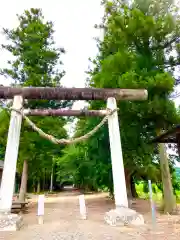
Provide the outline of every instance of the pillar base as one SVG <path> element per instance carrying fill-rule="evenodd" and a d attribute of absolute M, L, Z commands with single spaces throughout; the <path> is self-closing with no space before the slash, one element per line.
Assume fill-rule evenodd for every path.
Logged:
<path fill-rule="evenodd" d="M 108 212 L 106 212 L 104 218 L 105 222 L 112 226 L 139 226 L 144 225 L 144 219 L 142 215 L 136 212 L 136 211 L 126 207 L 122 206 L 120 206 L 115 209 L 111 210 Z"/>
<path fill-rule="evenodd" d="M 0 213 L 0 231 L 17 231 L 22 227 L 23 223 L 23 221 L 22 216 L 17 215 L 19 214 L 4 213 Z"/>

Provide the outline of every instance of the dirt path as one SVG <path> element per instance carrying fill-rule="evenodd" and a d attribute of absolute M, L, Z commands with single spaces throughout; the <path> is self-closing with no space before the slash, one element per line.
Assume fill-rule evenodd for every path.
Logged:
<path fill-rule="evenodd" d="M 152 235 L 150 231 L 151 226 L 150 221 L 149 205 L 147 201 L 141 200 L 137 202 L 136 206 L 137 210 L 143 213 L 147 222 L 145 227 L 137 229 L 112 227 L 103 222 L 103 218 L 105 212 L 113 208 L 113 204 L 104 194 L 88 195 L 86 197 L 86 202 L 88 209 L 88 220 L 80 220 L 78 201 L 78 197 L 68 193 L 58 194 L 58 197 L 52 197 L 46 198 L 44 225 L 37 225 L 36 208 L 36 204 L 32 203 L 28 214 L 23 215 L 24 221 L 24 226 L 19 232 L 9 233 L 0 232 L 0 240 L 62 240 L 64 239 L 69 240 L 88 240 L 92 239 L 99 240 L 128 240 L 132 239 L 137 240 L 163 240 L 167 239 L 169 240 L 180 239 L 180 224 L 174 224 L 174 218 L 170 218 L 167 216 L 159 217 L 156 237 Z"/>

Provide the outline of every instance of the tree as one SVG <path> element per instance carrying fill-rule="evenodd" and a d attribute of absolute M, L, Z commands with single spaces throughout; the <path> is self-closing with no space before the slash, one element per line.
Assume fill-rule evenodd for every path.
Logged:
<path fill-rule="evenodd" d="M 107 153 L 106 149 L 110 148 L 107 140 L 108 136 L 108 132 L 107 127 L 103 127 L 89 139 L 81 143 L 75 145 L 69 146 L 64 150 L 62 157 L 57 159 L 58 164 L 59 166 L 58 177 L 63 179 L 65 176 L 62 174 L 65 173 L 73 177 L 73 181 L 76 186 L 84 190 L 101 190 L 108 189 L 112 192 L 111 184 L 112 180 L 111 165 L 110 152 Z M 100 118 L 89 119 L 85 119 L 81 118 L 77 123 L 75 137 L 83 135 L 88 132 L 97 125 L 100 120 Z M 101 140 L 101 142 L 98 141 Z"/>
<path fill-rule="evenodd" d="M 175 67 L 179 66 L 179 38 L 180 34 L 179 23 L 179 16 L 175 7 L 171 1 L 159 1 L 151 0 L 147 1 L 135 0 L 130 6 L 120 1 L 116 1 L 112 2 L 108 1 L 105 4 L 106 12 L 104 20 L 105 30 L 105 34 L 104 41 L 99 44 L 100 54 L 96 60 L 101 67 L 100 71 L 93 73 L 91 84 L 93 86 L 109 87 L 134 88 L 146 88 L 149 94 L 149 98 L 148 102 L 140 103 L 128 102 L 120 104 L 121 114 L 122 138 L 125 163 L 132 153 L 128 152 L 136 149 L 134 144 L 140 145 L 141 149 L 144 145 L 146 153 L 141 150 L 142 156 L 146 154 L 152 157 L 148 152 L 147 144 L 144 144 L 144 140 L 154 137 L 156 133 L 159 129 L 166 129 L 176 123 L 178 118 L 176 112 L 173 102 L 169 100 L 168 96 L 172 92 L 175 83 L 173 73 Z M 162 176 L 164 185 L 165 205 L 165 211 L 171 212 L 174 206 L 170 174 L 168 179 L 167 174 L 168 170 L 161 167 Z M 133 159 L 136 167 L 140 156 L 137 146 Z M 141 135 L 132 142 L 133 136 Z M 172 50 L 176 51 L 175 56 L 172 56 Z"/>
<path fill-rule="evenodd" d="M 29 86 L 49 86 L 51 87 L 60 86 L 60 80 L 65 74 L 63 70 L 61 69 L 62 63 L 60 59 L 61 54 L 65 53 L 64 49 L 55 47 L 53 36 L 54 31 L 52 22 L 49 21 L 45 22 L 41 9 L 32 8 L 29 10 L 25 10 L 22 15 L 17 15 L 19 23 L 18 27 L 13 29 L 3 29 L 3 33 L 7 38 L 8 44 L 2 46 L 2 48 L 10 52 L 13 56 L 12 60 L 8 60 L 9 68 L 1 69 L 1 74 L 12 79 L 12 85 Z M 57 146 L 52 146 L 52 144 L 45 140 L 40 139 L 38 135 L 30 130 L 25 122 L 22 127 L 22 132 L 20 149 L 18 167 L 21 172 L 24 168 L 23 174 L 27 175 L 27 169 L 29 168 L 30 175 L 29 177 L 34 179 L 33 181 L 39 182 L 43 175 L 48 172 L 47 169 L 52 165 L 52 155 L 60 152 L 62 148 L 58 148 Z M 41 117 L 34 117 L 33 120 L 46 131 L 54 134 L 59 137 L 63 137 L 67 136 L 65 129 L 61 127 L 66 123 L 65 119 L 46 117 L 42 119 Z M 67 106 L 67 102 L 49 101 L 39 100 L 41 101 L 26 101 L 24 105 L 33 108 L 57 108 L 61 106 Z M 27 176 L 22 176 L 21 189 L 20 194 L 23 200 L 27 182 Z M 25 165 L 23 169 L 23 161 Z"/>
<path fill-rule="evenodd" d="M 155 182 L 159 182 L 160 178 L 159 156 L 157 154 L 157 149 L 150 142 L 156 135 L 158 130 L 167 129 L 180 120 L 173 102 L 169 99 L 169 95 L 173 92 L 173 87 L 179 82 L 173 75 L 175 68 L 179 66 L 179 39 L 180 35 L 179 22 L 179 15 L 176 8 L 171 1 L 162 1 L 150 0 L 144 1 L 136 0 L 128 4 L 123 1 L 117 0 L 115 1 L 104 1 L 105 14 L 103 19 L 103 23 L 98 27 L 104 28 L 104 37 L 103 41 L 97 40 L 99 52 L 96 58 L 91 61 L 93 65 L 89 72 L 89 78 L 88 83 L 90 87 L 111 88 L 143 88 L 147 89 L 149 94 L 148 101 L 140 102 L 134 102 L 128 101 L 118 103 L 119 111 L 123 155 L 126 175 L 126 183 L 131 196 L 131 191 L 132 179 L 137 180 L 142 179 L 146 180 L 150 179 Z M 89 148 L 84 149 L 89 157 L 89 162 L 96 161 L 102 162 L 109 157 L 109 147 L 103 147 L 104 143 L 108 144 L 108 135 L 99 133 L 87 141 Z M 171 185 L 164 185 L 164 190 L 169 194 L 170 198 L 165 198 L 165 211 L 171 213 L 174 207 L 173 195 Z M 91 102 L 89 108 L 98 109 L 105 108 L 104 102 Z M 83 125 L 86 130 L 96 122 L 90 119 Z M 94 141 L 98 142 L 97 146 L 92 147 Z M 106 168 L 106 174 L 110 171 Z M 101 153 L 98 149 L 102 149 Z"/>
<path fill-rule="evenodd" d="M 25 86 L 60 86 L 60 80 L 64 74 L 64 71 L 58 69 L 57 65 L 61 66 L 60 55 L 65 52 L 63 48 L 55 48 L 55 43 L 53 39 L 53 35 L 54 31 L 52 22 L 45 22 L 42 13 L 41 9 L 37 9 L 31 8 L 30 10 L 26 10 L 22 15 L 18 15 L 19 26 L 16 28 L 11 30 L 7 29 L 3 29 L 4 34 L 11 43 L 6 45 L 2 45 L 2 47 L 10 52 L 15 58 L 15 60 L 8 61 L 10 68 L 3 69 L 1 72 L 4 76 L 8 76 L 12 77 L 14 84 L 19 84 Z"/>

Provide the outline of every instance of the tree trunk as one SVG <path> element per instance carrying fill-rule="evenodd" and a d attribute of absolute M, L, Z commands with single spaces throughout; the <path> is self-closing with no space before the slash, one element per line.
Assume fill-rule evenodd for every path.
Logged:
<path fill-rule="evenodd" d="M 129 169 L 125 169 L 125 176 L 126 184 L 127 192 L 127 196 L 130 200 L 132 198 L 131 183 L 131 175 L 128 170 Z"/>
<path fill-rule="evenodd" d="M 164 203 L 164 212 L 167 213 L 171 214 L 175 211 L 176 205 L 176 201 L 173 191 L 172 185 L 170 172 L 168 159 L 167 157 L 166 148 L 164 143 L 159 143 L 159 147 L 160 163 L 161 174 L 163 187 Z M 162 131 L 158 131 L 158 135 L 160 135 Z"/>
<path fill-rule="evenodd" d="M 33 181 L 33 191 L 35 194 L 36 190 L 36 183 L 34 179 Z"/>
<path fill-rule="evenodd" d="M 52 167 L 51 175 L 50 186 L 50 192 L 54 191 L 53 190 L 53 164 Z"/>
<path fill-rule="evenodd" d="M 45 187 L 46 177 L 46 171 L 44 169 L 43 180 L 43 186 L 42 187 L 43 191 L 45 191 Z"/>
<path fill-rule="evenodd" d="M 19 196 L 19 200 L 21 201 L 25 201 L 26 194 L 27 190 L 27 186 L 28 174 L 28 165 L 27 160 L 24 160 L 23 169 L 22 175 L 21 178 L 21 183 Z"/>
<path fill-rule="evenodd" d="M 137 198 L 138 196 L 137 192 L 136 191 L 135 184 L 132 174 L 131 177 L 131 182 L 130 180 L 131 186 L 131 190 L 132 196 L 133 198 Z"/>
<path fill-rule="evenodd" d="M 40 193 L 41 189 L 40 179 L 39 178 L 37 185 L 37 193 Z"/>

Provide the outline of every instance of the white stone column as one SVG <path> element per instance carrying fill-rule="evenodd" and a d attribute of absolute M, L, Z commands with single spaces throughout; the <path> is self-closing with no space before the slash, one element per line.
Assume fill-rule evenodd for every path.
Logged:
<path fill-rule="evenodd" d="M 111 155 L 112 167 L 113 178 L 114 190 L 115 202 L 116 208 L 123 206 L 128 207 L 128 203 L 126 187 L 125 176 L 124 168 L 122 151 L 120 135 L 118 116 L 117 112 L 114 112 L 108 119 L 109 136 L 110 146 Z M 116 99 L 114 98 L 108 98 L 107 103 L 107 108 L 113 110 L 117 108 Z"/>
<path fill-rule="evenodd" d="M 7 141 L 5 157 L 4 163 L 4 167 L 2 176 L 1 189 L 0 194 L 1 192 L 0 201 L 0 212 L 10 212 L 12 203 L 13 193 L 15 180 L 16 168 L 17 159 L 18 155 L 19 143 L 21 127 L 22 117 L 20 114 L 15 111 L 12 110 Z M 13 108 L 19 110 L 21 109 L 23 104 L 23 100 L 22 96 L 15 96 L 14 99 L 13 104 Z"/>

